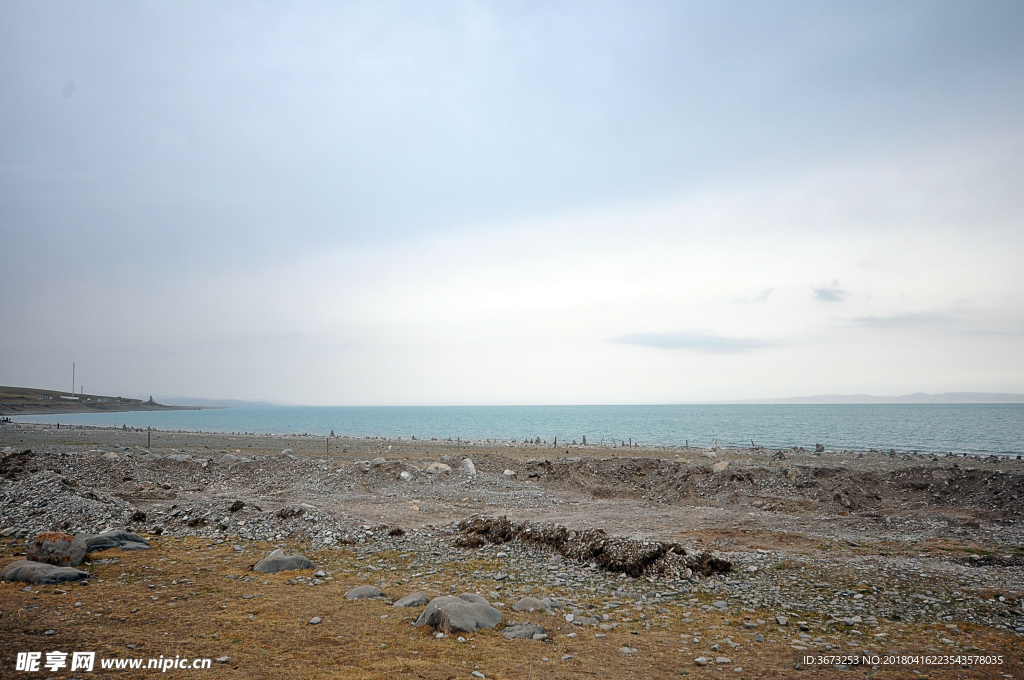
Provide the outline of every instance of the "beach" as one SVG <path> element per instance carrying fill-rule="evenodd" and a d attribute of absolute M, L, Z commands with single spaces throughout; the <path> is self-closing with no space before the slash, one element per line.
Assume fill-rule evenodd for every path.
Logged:
<path fill-rule="evenodd" d="M 77 533 L 127 528 L 152 541 L 154 551 L 90 553 L 94 582 L 87 588 L 0 583 L 4 600 L 21 610 L 16 618 L 5 612 L 3 637 L 10 649 L 32 644 L 37 630 L 54 630 L 46 644 L 111 644 L 124 656 L 128 642 L 158 651 L 171 619 L 192 612 L 181 630 L 192 646 L 232 660 L 213 667 L 222 674 L 267 663 L 252 641 L 279 639 L 286 631 L 318 649 L 317 669 L 352 663 L 351 677 L 384 677 L 397 668 L 416 668 L 422 677 L 442 677 L 447 670 L 480 667 L 488 677 L 527 677 L 527 669 L 542 665 L 552 677 L 577 677 L 592 672 L 663 678 L 668 671 L 712 672 L 694 661 L 728 655 L 729 665 L 762 675 L 785 677 L 805 653 L 1000 653 L 1008 656 L 998 674 L 1011 671 L 1024 627 L 1020 511 L 1024 465 L 1016 460 L 752 449 L 650 449 L 391 439 L 186 433 L 8 423 L 0 428 L 4 465 L 2 565 L 16 558 L 32 535 L 49 529 Z M 411 627 L 385 603 L 345 601 L 343 593 L 360 584 L 375 584 L 392 600 L 417 590 L 433 597 L 455 590 L 480 593 L 511 619 L 535 621 L 549 633 L 546 642 L 507 641 L 494 631 L 478 631 L 468 645 Z M 558 545 L 527 541 L 528 531 L 560 526 L 573 533 L 600 528 L 631 551 L 662 545 L 682 546 L 691 562 L 656 560 L 634 575 L 562 554 Z M 310 557 L 330 580 L 292 571 L 253 581 L 252 564 L 278 547 Z M 470 520 L 506 517 L 519 534 L 500 545 L 469 531 Z M 87 593 L 119 598 L 87 626 L 72 605 Z M 532 593 L 558 601 L 558 608 L 522 614 L 507 608 Z M 730 563 L 726 573 L 685 571 L 704 554 Z M 302 656 L 301 644 L 276 642 L 277 663 Z M 918 667 L 937 677 L 960 677 L 963 667 Z M 971 678 L 996 672 L 973 663 Z M 330 624 L 307 625 L 314 614 Z"/>

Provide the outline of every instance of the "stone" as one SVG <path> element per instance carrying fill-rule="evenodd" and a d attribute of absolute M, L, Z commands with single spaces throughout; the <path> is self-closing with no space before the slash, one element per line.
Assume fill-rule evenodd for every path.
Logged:
<path fill-rule="evenodd" d="M 72 567 L 80 565 L 83 561 L 87 550 L 85 542 L 79 538 L 60 532 L 44 532 L 31 540 L 26 548 L 26 555 L 29 560 L 65 567 Z"/>
<path fill-rule="evenodd" d="M 489 605 L 490 603 L 482 596 L 478 595 L 474 593 L 463 593 L 458 596 L 462 599 L 468 602 Z"/>
<path fill-rule="evenodd" d="M 363 585 L 351 589 L 345 594 L 345 598 L 349 600 L 374 599 L 383 598 L 384 596 L 381 590 L 375 586 Z"/>
<path fill-rule="evenodd" d="M 231 661 L 231 657 L 227 656 L 216 657 L 215 662 L 223 664 L 229 663 Z"/>
<path fill-rule="evenodd" d="M 510 640 L 515 639 L 542 640 L 547 638 L 546 630 L 538 624 L 531 622 L 520 622 L 505 628 L 500 632 L 505 638 Z"/>
<path fill-rule="evenodd" d="M 475 670 L 471 673 L 472 677 L 477 678 L 483 680 L 487 677 L 482 673 L 479 671 Z"/>
<path fill-rule="evenodd" d="M 732 662 L 731 658 L 723 656 L 717 656 L 715 660 L 717 664 L 731 664 Z"/>
<path fill-rule="evenodd" d="M 435 462 L 431 463 L 425 468 L 425 473 L 433 475 L 447 473 L 451 472 L 451 467 L 444 463 Z"/>
<path fill-rule="evenodd" d="M 429 604 L 429 598 L 424 593 L 416 591 L 394 602 L 392 606 L 401 608 L 423 606 Z"/>
<path fill-rule="evenodd" d="M 413 475 L 407 471 L 402 471 L 399 476 L 401 480 L 406 482 L 411 481 L 414 479 Z"/>
<path fill-rule="evenodd" d="M 764 643 L 765 640 L 763 634 L 759 633 L 755 636 L 755 642 L 762 643 Z"/>
<path fill-rule="evenodd" d="M 455 631 L 472 633 L 481 628 L 493 628 L 503 621 L 503 617 L 500 611 L 485 603 L 471 602 L 459 597 L 443 596 L 432 599 L 427 607 L 413 624 L 418 626 L 429 625 L 444 633 Z"/>
<path fill-rule="evenodd" d="M 775 619 L 776 624 L 780 626 L 787 626 L 789 622 L 788 618 L 784 616 L 776 616 Z"/>
<path fill-rule="evenodd" d="M 475 466 L 472 460 L 468 458 L 462 460 L 460 466 L 460 470 L 464 473 L 470 476 L 475 476 L 477 473 Z"/>
<path fill-rule="evenodd" d="M 0 580 L 15 582 L 26 582 L 41 585 L 51 585 L 68 581 L 75 581 L 89 579 L 90 573 L 70 567 L 62 567 L 40 562 L 25 560 L 18 560 L 9 564 L 0 571 Z"/>
<path fill-rule="evenodd" d="M 94 535 L 90 534 L 84 534 L 79 536 L 85 543 L 87 552 L 100 551 L 115 548 L 127 551 L 151 549 L 151 545 L 138 534 L 122 530 L 113 530 Z"/>
<path fill-rule="evenodd" d="M 287 449 L 282 450 L 281 455 L 285 457 L 294 456 L 295 456 L 294 450 L 289 448 L 285 448 Z"/>
<path fill-rule="evenodd" d="M 709 662 L 708 658 L 702 656 L 694 659 L 694 663 L 699 666 L 707 666 Z"/>
<path fill-rule="evenodd" d="M 515 476 L 516 476 L 516 474 L 513 470 L 507 469 L 505 469 L 502 474 L 503 478 L 507 480 Z"/>
<path fill-rule="evenodd" d="M 711 604 L 715 607 L 719 609 L 727 609 L 728 605 L 726 601 L 720 600 L 716 600 Z"/>
<path fill-rule="evenodd" d="M 314 569 L 315 565 L 312 561 L 301 555 L 297 555 L 285 556 L 283 549 L 277 549 L 261 560 L 253 567 L 253 571 L 264 573 L 276 573 L 282 571 L 295 570 Z"/>
<path fill-rule="evenodd" d="M 713 464 L 713 470 L 716 472 L 720 472 L 726 470 L 729 466 L 729 461 L 719 461 Z"/>
<path fill-rule="evenodd" d="M 619 652 L 629 655 L 635 654 L 638 650 L 636 648 L 632 648 L 627 646 L 619 648 Z"/>
<path fill-rule="evenodd" d="M 225 464 L 236 463 L 240 461 L 240 458 L 234 455 L 235 454 L 226 453 L 216 460 L 218 463 Z"/>
<path fill-rule="evenodd" d="M 316 617 L 310 618 L 309 625 L 317 625 L 321 623 L 322 621 L 321 617 Z"/>
<path fill-rule="evenodd" d="M 118 454 L 114 452 L 108 452 L 101 455 L 100 458 L 104 460 L 118 460 L 119 458 Z"/>
<path fill-rule="evenodd" d="M 9 537 L 17 533 L 17 527 L 9 527 L 0 531 L 0 537 L 5 537 L 3 538 Z"/>
<path fill-rule="evenodd" d="M 547 609 L 551 607 L 551 601 L 546 598 L 542 599 L 538 599 L 533 597 L 524 597 L 514 604 L 512 606 L 513 610 L 520 612 L 533 610 L 538 611 Z"/>
<path fill-rule="evenodd" d="M 574 625 L 584 625 L 595 626 L 601 621 L 595 617 L 590 617 L 580 616 L 576 615 L 574 622 L 573 620 Z"/>
<path fill-rule="evenodd" d="M 385 458 L 381 457 L 377 457 L 370 461 L 370 468 L 374 468 L 382 466 L 387 462 Z"/>

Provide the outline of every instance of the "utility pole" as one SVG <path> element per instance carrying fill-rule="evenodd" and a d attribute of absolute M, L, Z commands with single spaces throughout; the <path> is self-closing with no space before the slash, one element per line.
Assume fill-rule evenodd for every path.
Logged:
<path fill-rule="evenodd" d="M 73 360 L 73 374 L 72 389 L 71 393 L 73 397 L 74 394 L 75 384 L 75 363 Z"/>

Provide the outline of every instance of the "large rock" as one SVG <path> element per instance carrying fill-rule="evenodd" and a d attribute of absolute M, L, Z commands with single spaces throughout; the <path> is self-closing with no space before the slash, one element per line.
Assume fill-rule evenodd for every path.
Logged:
<path fill-rule="evenodd" d="M 30 560 L 62 567 L 72 567 L 80 565 L 83 561 L 86 553 L 86 543 L 80 539 L 61 532 L 45 532 L 35 537 L 26 548 L 26 556 Z"/>
<path fill-rule="evenodd" d="M 361 585 L 363 586 L 358 586 L 345 593 L 345 598 L 349 600 L 370 599 L 380 599 L 384 597 L 383 593 L 377 587 L 368 585 Z"/>
<path fill-rule="evenodd" d="M 504 628 L 500 633 L 507 639 L 519 639 L 542 640 L 547 638 L 546 631 L 538 624 L 531 622 L 522 622 Z"/>
<path fill-rule="evenodd" d="M 548 598 L 540 599 L 532 597 L 524 597 L 514 604 L 512 606 L 513 610 L 520 612 L 533 610 L 540 611 L 548 609 L 552 607 L 552 603 Z"/>
<path fill-rule="evenodd" d="M 437 462 L 430 463 L 425 469 L 426 474 L 440 474 L 447 473 L 451 472 L 451 467 L 445 463 Z"/>
<path fill-rule="evenodd" d="M 432 599 L 427 607 L 413 624 L 418 626 L 429 625 L 442 632 L 466 632 L 471 633 L 481 628 L 493 628 L 503 621 L 503 617 L 500 611 L 485 603 L 468 601 L 463 597 L 444 596 Z"/>
<path fill-rule="evenodd" d="M 274 573 L 282 571 L 312 569 L 315 567 L 314 563 L 302 555 L 296 555 L 286 556 L 282 549 L 277 549 L 253 566 L 254 571 L 265 573 Z"/>
<path fill-rule="evenodd" d="M 45 563 L 26 560 L 19 560 L 9 564 L 0 571 L 0 580 L 27 582 L 40 585 L 51 585 L 63 582 L 83 580 L 90 577 L 88 572 L 68 567 L 60 567 Z"/>
<path fill-rule="evenodd" d="M 400 599 L 393 603 L 393 607 L 414 607 L 426 605 L 429 603 L 429 599 L 423 592 L 415 592 Z"/>
<path fill-rule="evenodd" d="M 147 550 L 151 548 L 150 544 L 138 534 L 122 530 L 115 530 L 94 535 L 84 534 L 77 537 L 85 543 L 87 552 L 99 551 L 115 548 L 127 551 L 140 550 Z"/>
<path fill-rule="evenodd" d="M 462 460 L 460 467 L 460 470 L 464 473 L 470 476 L 474 476 L 477 474 L 475 466 L 472 460 L 468 458 Z"/>

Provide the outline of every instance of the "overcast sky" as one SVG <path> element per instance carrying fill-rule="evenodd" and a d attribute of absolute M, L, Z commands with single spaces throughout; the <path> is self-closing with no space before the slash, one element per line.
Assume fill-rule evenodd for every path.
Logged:
<path fill-rule="evenodd" d="M 70 389 L 72 360 L 87 393 L 251 399 L 329 405 L 669 403 L 821 394 L 1024 390 L 1024 3 L 1012 2 L 421 3 L 1 2 L 0 16 L 0 384 Z"/>

